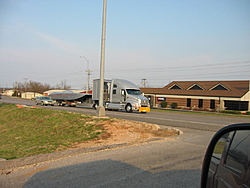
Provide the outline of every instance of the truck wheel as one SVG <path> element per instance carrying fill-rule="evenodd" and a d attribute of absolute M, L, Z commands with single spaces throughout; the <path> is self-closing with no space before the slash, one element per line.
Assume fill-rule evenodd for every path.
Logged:
<path fill-rule="evenodd" d="M 131 113 L 132 112 L 132 108 L 131 104 L 127 104 L 125 108 L 126 112 Z"/>
<path fill-rule="evenodd" d="M 94 109 L 97 109 L 98 105 L 95 103 L 93 106 Z"/>

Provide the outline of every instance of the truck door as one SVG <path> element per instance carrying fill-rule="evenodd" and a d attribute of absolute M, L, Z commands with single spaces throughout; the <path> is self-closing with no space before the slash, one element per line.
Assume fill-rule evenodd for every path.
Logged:
<path fill-rule="evenodd" d="M 112 101 L 110 101 L 116 103 L 119 102 L 119 89 L 117 85 L 118 84 L 113 83 L 112 92 L 112 98 L 111 96 Z"/>

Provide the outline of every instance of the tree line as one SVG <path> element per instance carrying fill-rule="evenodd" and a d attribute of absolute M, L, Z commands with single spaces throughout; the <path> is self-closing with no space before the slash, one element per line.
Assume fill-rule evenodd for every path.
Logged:
<path fill-rule="evenodd" d="M 29 92 L 42 93 L 48 90 L 60 89 L 58 90 L 68 90 L 72 87 L 66 84 L 66 80 L 61 81 L 61 83 L 54 86 L 48 85 L 50 84 L 42 83 L 38 82 L 30 80 L 30 81 L 22 83 L 23 82 L 15 82 L 13 86 L 14 93 L 13 95 L 17 96 L 18 93 Z"/>

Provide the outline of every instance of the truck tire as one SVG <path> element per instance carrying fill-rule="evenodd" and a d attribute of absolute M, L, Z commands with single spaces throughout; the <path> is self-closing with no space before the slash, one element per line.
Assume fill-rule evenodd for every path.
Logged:
<path fill-rule="evenodd" d="M 127 104 L 125 108 L 126 112 L 131 113 L 132 112 L 132 108 L 131 104 Z"/>
<path fill-rule="evenodd" d="M 95 103 L 93 106 L 94 109 L 97 109 L 98 105 Z"/>

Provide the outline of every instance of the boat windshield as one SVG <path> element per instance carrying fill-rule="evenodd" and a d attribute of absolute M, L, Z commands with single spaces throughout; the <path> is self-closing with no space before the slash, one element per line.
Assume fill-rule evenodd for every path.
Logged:
<path fill-rule="evenodd" d="M 130 89 L 126 89 L 127 93 L 133 95 L 141 95 L 141 94 L 140 90 Z"/>

